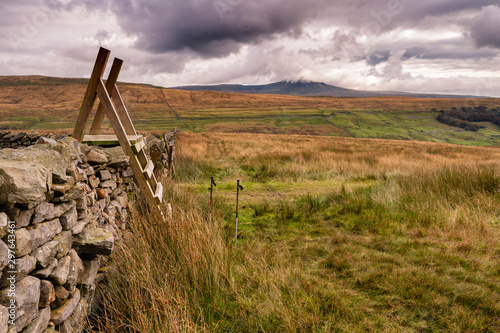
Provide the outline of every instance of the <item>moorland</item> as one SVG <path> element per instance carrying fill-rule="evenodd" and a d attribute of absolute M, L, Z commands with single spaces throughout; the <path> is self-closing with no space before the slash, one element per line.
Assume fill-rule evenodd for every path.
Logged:
<path fill-rule="evenodd" d="M 176 141 L 176 178 L 164 180 L 166 202 L 173 205 L 173 220 L 162 221 L 136 212 L 114 253 L 100 290 L 104 304 L 89 322 L 94 331 L 111 332 L 500 332 L 500 206 L 499 127 L 490 121 L 478 122 L 475 132 L 437 121 L 440 110 L 500 106 L 499 99 L 463 99 L 396 97 L 371 97 L 355 98 L 258 95 L 173 90 L 153 86 L 121 83 L 119 87 L 138 131 L 181 129 Z M 44 131 L 72 131 L 86 86 L 86 80 L 37 77 L 0 77 L 0 127 Z M 236 180 L 241 180 L 239 234 L 235 241 L 235 200 Z M 216 177 L 213 218 L 208 220 L 210 176 Z"/>
<path fill-rule="evenodd" d="M 447 125 L 437 121 L 439 111 L 454 108 L 468 108 L 482 106 L 496 109 L 500 104 L 500 100 L 493 98 L 428 98 L 383 96 L 379 97 L 313 97 L 255 94 L 241 94 L 206 91 L 183 91 L 142 84 L 119 83 L 119 88 L 136 128 L 141 131 L 162 131 L 174 128 L 197 133 L 206 132 L 237 133 L 290 134 L 426 141 L 472 145 L 499 145 L 498 126 L 490 122 L 477 123 L 482 128 L 474 132 Z M 74 127 L 88 80 L 32 76 L 0 77 L 0 128 L 14 128 L 22 130 L 62 130 L 71 131 Z M 108 131 L 112 129 L 107 123 Z"/>
<path fill-rule="evenodd" d="M 116 264 L 103 291 L 107 301 L 95 325 L 103 331 L 152 332 L 176 331 L 227 332 L 495 332 L 500 330 L 500 185 L 499 150 L 495 147 L 476 147 L 424 142 L 241 133 L 183 133 L 177 137 L 177 179 L 166 181 L 166 197 L 174 206 L 174 221 L 164 222 L 141 216 L 135 216 L 129 235 L 114 256 Z M 239 234 L 235 242 L 236 179 L 241 180 Z M 209 179 L 215 175 L 214 219 L 209 223 Z"/>

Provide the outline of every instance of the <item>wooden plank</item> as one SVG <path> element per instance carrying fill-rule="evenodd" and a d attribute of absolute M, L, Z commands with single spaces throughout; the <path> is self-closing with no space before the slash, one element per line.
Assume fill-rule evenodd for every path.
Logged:
<path fill-rule="evenodd" d="M 157 183 L 157 185 L 154 197 L 157 201 L 157 202 L 159 205 L 162 201 L 163 193 L 163 187 L 161 183 Z"/>
<path fill-rule="evenodd" d="M 147 179 L 151 179 L 153 175 L 154 165 L 152 161 L 150 159 L 144 169 L 144 173 Z"/>
<path fill-rule="evenodd" d="M 142 169 L 144 169 L 145 168 L 147 164 L 149 159 L 148 158 L 145 153 L 144 150 L 142 150 L 136 154 L 136 157 Z"/>
<path fill-rule="evenodd" d="M 130 159 L 130 164 L 135 178 L 148 205 L 152 211 L 158 212 L 162 215 L 158 205 L 157 198 L 156 198 L 142 172 L 142 168 L 137 161 L 125 131 L 121 123 L 115 108 L 107 91 L 104 82 L 100 78 L 97 87 L 97 91 L 100 99 L 105 109 L 107 117 L 109 119 L 122 148 L 125 153 Z"/>
<path fill-rule="evenodd" d="M 101 47 L 99 50 L 96 60 L 83 102 L 80 111 L 72 137 L 81 143 L 85 130 L 85 128 L 89 119 L 96 97 L 96 90 L 104 72 L 110 52 L 110 51 Z"/>
<path fill-rule="evenodd" d="M 118 89 L 116 83 L 113 87 L 112 97 L 113 101 L 115 104 L 118 115 L 122 123 L 125 130 L 128 135 L 136 135 L 137 133 L 132 123 L 131 119 L 124 103 Z"/>
<path fill-rule="evenodd" d="M 85 143 L 92 145 L 110 146 L 114 146 L 119 145 L 119 143 L 118 138 L 114 135 L 85 135 L 83 138 L 82 142 Z M 127 136 L 130 143 L 131 145 L 135 144 L 141 140 L 143 140 L 143 136 L 141 135 L 136 135 L 132 136 L 130 135 L 128 136 Z"/>
<path fill-rule="evenodd" d="M 117 81 L 123 62 L 121 59 L 115 58 L 113 62 L 112 67 L 106 82 L 106 88 L 111 97 L 113 95 L 113 88 Z M 103 120 L 104 122 L 105 113 L 102 102 L 101 104 L 100 102 L 94 118 L 90 131 L 90 135 L 98 135 L 102 126 Z"/>
<path fill-rule="evenodd" d="M 145 142 L 145 140 L 141 140 L 132 145 L 132 148 L 136 154 L 144 149 L 146 145 Z"/>
<path fill-rule="evenodd" d="M 152 174 L 150 178 L 149 177 L 148 182 L 150 186 L 153 190 L 153 192 L 155 192 L 157 188 L 159 182 L 157 180 L 154 174 Z"/>

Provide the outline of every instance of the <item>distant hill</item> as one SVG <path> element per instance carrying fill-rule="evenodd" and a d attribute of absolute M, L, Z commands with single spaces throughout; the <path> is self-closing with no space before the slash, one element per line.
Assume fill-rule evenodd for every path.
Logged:
<path fill-rule="evenodd" d="M 413 93 L 393 91 L 369 91 L 355 90 L 343 88 L 326 84 L 327 83 L 301 80 L 295 81 L 285 80 L 269 84 L 261 85 L 241 85 L 237 84 L 207 85 L 200 85 L 173 87 L 171 89 L 175 89 L 193 91 L 212 91 L 230 93 L 259 94 L 271 94 L 301 96 L 319 96 L 342 97 L 367 97 L 390 96 L 416 97 L 427 98 L 469 98 L 477 96 L 430 94 Z"/>

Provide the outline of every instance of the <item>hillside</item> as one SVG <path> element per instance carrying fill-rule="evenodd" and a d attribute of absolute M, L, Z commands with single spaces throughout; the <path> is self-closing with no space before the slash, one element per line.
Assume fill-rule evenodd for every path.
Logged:
<path fill-rule="evenodd" d="M 173 87 L 172 89 L 186 90 L 191 91 L 214 91 L 232 93 L 257 94 L 274 94 L 298 96 L 319 96 L 342 97 L 369 97 L 392 96 L 417 97 L 426 98 L 471 98 L 475 96 L 428 94 L 423 94 L 393 91 L 367 91 L 347 89 L 326 84 L 327 83 L 301 80 L 295 81 L 285 80 L 269 84 L 261 85 L 230 85 L 226 84 L 220 85 L 200 85 Z"/>
<path fill-rule="evenodd" d="M 471 133 L 437 122 L 436 110 L 475 106 L 500 107 L 500 99 L 430 98 L 390 96 L 368 97 L 316 97 L 281 95 L 228 93 L 209 91 L 189 91 L 164 88 L 143 84 L 119 83 L 119 88 L 137 130 L 168 130 L 174 127 L 195 132 L 255 132 L 259 133 L 323 135 L 431 141 L 478 145 L 500 145 L 497 125 L 489 124 L 477 132 Z M 74 127 L 88 81 L 83 79 L 54 78 L 38 76 L 0 77 L 0 127 L 30 130 L 46 130 L 63 129 L 70 130 Z"/>

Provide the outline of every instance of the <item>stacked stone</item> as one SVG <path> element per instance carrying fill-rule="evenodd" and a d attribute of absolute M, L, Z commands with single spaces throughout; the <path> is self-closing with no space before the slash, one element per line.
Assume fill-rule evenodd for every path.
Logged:
<path fill-rule="evenodd" d="M 94 305 L 96 284 L 101 275 L 100 268 L 112 251 L 115 240 L 123 229 L 128 215 L 129 195 L 133 185 L 132 172 L 120 147 L 103 149 L 80 144 L 76 140 L 66 137 L 58 141 L 39 137 L 36 145 L 20 149 L 0 149 L 0 332 L 81 332 L 86 316 Z M 15 266 L 9 259 L 9 246 L 13 246 L 15 257 Z M 15 291 L 15 311 L 10 312 L 13 288 Z"/>
<path fill-rule="evenodd" d="M 147 145 L 146 152 L 149 157 L 153 162 L 154 166 L 154 174 L 157 179 L 165 179 L 168 175 L 169 165 L 171 161 L 172 157 L 172 151 L 178 130 L 175 129 L 169 132 L 164 132 L 162 135 L 153 133 L 147 137 L 146 141 Z"/>
<path fill-rule="evenodd" d="M 50 134 L 42 134 L 35 132 L 31 132 L 29 133 L 13 131 L 5 130 L 0 130 L 0 149 L 5 148 L 18 148 L 25 147 L 33 145 L 42 137 L 46 137 L 58 140 L 63 138 L 68 135 L 62 134 L 56 134 L 58 135 Z"/>

